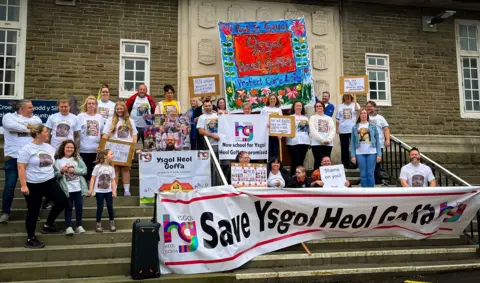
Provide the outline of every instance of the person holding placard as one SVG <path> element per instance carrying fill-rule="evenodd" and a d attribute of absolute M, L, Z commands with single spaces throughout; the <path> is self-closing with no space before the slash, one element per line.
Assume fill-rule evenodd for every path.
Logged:
<path fill-rule="evenodd" d="M 112 139 L 124 141 L 131 142 L 136 145 L 137 141 L 137 129 L 133 120 L 130 116 L 125 104 L 120 101 L 116 103 L 114 115 L 108 119 L 103 130 L 103 135 L 101 136 L 105 139 Z M 129 190 L 130 188 L 130 166 L 119 166 L 115 165 L 115 182 L 118 186 L 118 180 L 121 171 L 122 177 L 122 181 L 124 189 L 124 196 L 130 196 L 131 194 Z"/>
<path fill-rule="evenodd" d="M 225 98 L 221 98 L 217 100 L 217 111 L 218 115 L 224 114 L 228 114 L 228 112 L 226 108 L 226 102 Z"/>
<path fill-rule="evenodd" d="M 138 135 L 142 142 L 142 147 L 144 147 L 144 129 L 147 125 L 144 116 L 154 113 L 156 109 L 156 105 L 154 100 L 147 92 L 147 86 L 144 84 L 140 84 L 138 87 L 137 92 L 128 99 L 125 104 L 126 108 L 125 108 L 135 123 L 136 130 Z M 137 140 L 135 140 L 136 145 Z"/>
<path fill-rule="evenodd" d="M 181 107 L 179 101 L 173 99 L 174 93 L 175 93 L 174 89 L 172 85 L 168 84 L 164 86 L 164 92 L 165 100 L 159 102 L 155 110 L 154 114 L 179 115 L 181 112 Z"/>
<path fill-rule="evenodd" d="M 293 169 L 303 165 L 306 154 L 310 146 L 309 125 L 309 121 L 305 114 L 305 108 L 303 102 L 299 101 L 295 101 L 292 105 L 291 111 L 295 114 L 291 115 L 295 117 L 295 137 L 291 138 L 287 138 L 287 149 L 292 160 L 291 165 L 290 176 L 296 175 Z"/>
<path fill-rule="evenodd" d="M 332 150 L 333 146 L 333 142 L 335 135 L 335 126 L 332 118 L 324 114 L 325 107 L 324 103 L 319 101 L 315 103 L 315 114 L 311 116 L 309 122 L 309 126 L 311 141 L 312 152 L 314 157 L 314 168 L 317 169 L 320 167 L 321 161 L 324 156 L 330 157 Z"/>
<path fill-rule="evenodd" d="M 268 102 L 266 106 L 262 109 L 260 114 L 265 115 L 272 115 L 270 114 L 279 115 L 283 115 L 282 111 L 280 107 L 281 105 L 280 101 L 276 95 L 272 94 L 270 94 L 268 98 Z M 268 155 L 269 159 L 280 156 L 279 155 L 280 144 L 279 142 L 281 138 L 282 137 L 270 136 L 269 139 L 268 151 Z"/>
<path fill-rule="evenodd" d="M 358 164 L 360 171 L 361 187 L 374 187 L 375 183 L 374 176 L 375 164 L 380 162 L 382 157 L 382 153 L 380 144 L 379 135 L 375 124 L 369 122 L 369 116 L 366 109 L 362 109 L 356 123 L 352 129 L 352 139 L 350 147 L 351 160 L 353 164 Z"/>
<path fill-rule="evenodd" d="M 97 114 L 98 102 L 94 96 L 88 96 L 81 108 L 82 112 L 78 116 L 80 127 L 80 155 L 84 162 L 87 168 L 87 173 L 85 177 L 87 182 L 90 180 L 91 174 L 95 165 L 94 163 L 99 145 L 104 125 L 105 124 L 104 119 L 100 114 Z"/>
<path fill-rule="evenodd" d="M 341 152 L 341 159 L 343 166 L 344 164 L 345 169 L 349 169 L 351 167 L 349 157 L 350 157 L 349 150 L 351 138 L 352 127 L 354 126 L 356 117 L 357 116 L 356 111 L 360 110 L 360 105 L 353 102 L 353 96 L 350 94 L 345 94 L 342 98 L 342 103 L 338 107 L 336 118 L 336 131 L 340 138 Z"/>
<path fill-rule="evenodd" d="M 104 119 L 104 123 L 108 118 L 112 117 L 115 109 L 115 103 L 109 100 L 110 98 L 110 90 L 108 85 L 103 85 L 100 90 L 100 100 L 98 100 L 98 111 L 97 113 L 101 115 Z"/>
<path fill-rule="evenodd" d="M 321 176 L 320 169 L 317 169 L 313 171 L 310 178 L 310 187 L 322 187 L 324 186 L 324 182 L 322 180 Z M 330 157 L 326 156 L 322 158 L 321 163 L 321 167 L 326 166 L 331 166 L 332 164 Z M 348 180 L 346 180 L 344 185 L 346 186 L 344 187 L 350 187 L 350 184 Z"/>
<path fill-rule="evenodd" d="M 283 167 L 281 162 L 279 158 L 273 158 L 268 164 L 267 170 L 267 174 L 268 178 L 267 181 L 268 187 L 277 188 L 284 188 L 288 179 L 288 174 L 284 168 Z"/>

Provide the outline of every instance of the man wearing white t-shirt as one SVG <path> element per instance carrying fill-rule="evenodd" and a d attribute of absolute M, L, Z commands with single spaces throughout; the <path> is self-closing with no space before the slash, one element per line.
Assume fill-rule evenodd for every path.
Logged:
<path fill-rule="evenodd" d="M 49 129 L 51 137 L 50 138 L 50 144 L 57 149 L 61 142 L 68 139 L 71 139 L 75 141 L 77 148 L 79 148 L 80 134 L 81 126 L 77 116 L 71 113 L 70 112 L 70 102 L 66 99 L 60 99 L 58 104 L 59 112 L 52 115 L 47 119 L 46 126 Z"/>
<path fill-rule="evenodd" d="M 151 96 L 147 94 L 147 87 L 144 83 L 138 86 L 137 92 L 128 99 L 125 104 L 130 114 L 130 116 L 135 123 L 138 133 L 138 137 L 137 141 L 141 139 L 142 143 L 142 146 L 144 146 L 144 130 L 147 125 L 144 116 L 154 114 L 156 106 L 155 102 Z"/>
<path fill-rule="evenodd" d="M 369 122 L 375 124 L 379 135 L 379 138 L 382 151 L 383 151 L 384 147 L 390 147 L 390 132 L 389 125 L 385 118 L 377 113 L 376 103 L 373 101 L 368 101 L 366 107 L 369 117 Z M 377 162 L 375 169 L 375 184 L 380 184 L 383 182 L 378 177 L 380 176 L 381 164 Z"/>
<path fill-rule="evenodd" d="M 14 197 L 14 192 L 18 178 L 17 162 L 18 152 L 23 146 L 31 142 L 32 139 L 27 128 L 27 124 L 34 125 L 41 124 L 42 122 L 40 118 L 32 115 L 34 108 L 32 102 L 29 100 L 18 101 L 16 108 L 17 112 L 5 114 L 2 120 L 4 132 L 4 148 L 5 160 L 4 164 L 5 178 L 5 183 L 2 198 L 2 214 L 0 217 L 0 223 L 7 223 L 11 212 L 11 207 Z"/>
<path fill-rule="evenodd" d="M 418 149 L 414 147 L 410 151 L 410 163 L 402 167 L 399 178 L 401 183 L 402 187 L 428 187 L 426 186 L 435 187 L 436 183 L 435 177 L 432 172 L 431 168 L 425 165 L 420 162 L 421 155 Z"/>
<path fill-rule="evenodd" d="M 201 115 L 198 119 L 197 124 L 197 128 L 200 135 L 208 137 L 210 143 L 213 149 L 217 154 L 218 150 L 218 143 L 219 139 L 218 130 L 218 118 L 217 113 L 213 113 L 213 106 L 211 101 L 207 100 L 208 101 L 204 101 L 203 106 L 205 113 Z"/>

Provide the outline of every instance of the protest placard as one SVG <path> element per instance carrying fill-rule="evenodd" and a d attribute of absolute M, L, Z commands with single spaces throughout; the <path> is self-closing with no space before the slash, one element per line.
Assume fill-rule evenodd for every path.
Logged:
<path fill-rule="evenodd" d="M 240 187 L 267 187 L 267 164 L 237 163 L 231 163 L 231 185 L 237 188 Z"/>
<path fill-rule="evenodd" d="M 321 180 L 324 182 L 324 188 L 341 188 L 345 187 L 346 177 L 344 168 L 343 164 L 339 164 L 341 165 L 325 166 L 321 166 L 320 169 Z"/>
<path fill-rule="evenodd" d="M 369 93 L 368 75 L 367 77 L 367 75 L 364 75 L 360 76 L 341 76 L 340 79 L 340 94 L 365 95 Z"/>
<path fill-rule="evenodd" d="M 220 95 L 220 91 L 219 74 L 214 75 L 196 76 L 189 76 L 189 89 L 190 97 L 214 96 Z"/>
<path fill-rule="evenodd" d="M 270 115 L 269 118 L 269 135 L 272 136 L 291 137 L 295 137 L 295 117 L 293 116 L 286 116 Z"/>
<path fill-rule="evenodd" d="M 122 141 L 118 140 L 110 139 L 103 139 L 103 137 L 100 141 L 99 148 L 101 150 L 108 149 L 112 150 L 114 154 L 114 158 L 112 164 L 112 165 L 125 166 L 130 166 L 132 161 L 135 149 L 135 145 L 131 142 Z"/>
<path fill-rule="evenodd" d="M 191 128 L 190 121 L 190 115 L 186 114 L 174 115 L 156 114 L 158 115 L 147 115 L 144 117 L 146 121 L 150 121 L 144 129 L 144 151 L 163 151 L 167 150 L 167 137 L 172 136 L 175 142 L 174 146 L 174 150 L 191 150 L 190 135 Z"/>

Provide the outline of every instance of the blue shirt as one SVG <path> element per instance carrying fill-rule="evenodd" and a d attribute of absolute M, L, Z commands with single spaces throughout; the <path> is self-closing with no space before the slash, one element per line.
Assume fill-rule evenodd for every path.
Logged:
<path fill-rule="evenodd" d="M 335 107 L 334 106 L 332 103 L 329 103 L 324 110 L 324 114 L 330 117 L 333 117 Z M 315 95 L 315 103 L 319 101 L 317 97 Z"/>

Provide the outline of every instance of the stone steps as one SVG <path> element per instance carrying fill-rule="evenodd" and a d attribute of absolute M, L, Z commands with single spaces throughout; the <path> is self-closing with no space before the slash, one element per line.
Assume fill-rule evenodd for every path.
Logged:
<path fill-rule="evenodd" d="M 116 203 L 114 201 L 114 212 L 116 218 L 125 217 L 151 218 L 153 215 L 153 207 L 124 206 L 116 206 Z M 27 213 L 27 209 L 15 209 L 12 210 L 10 219 L 11 221 L 20 220 L 25 220 Z M 96 206 L 89 206 L 83 208 L 83 218 L 92 218 L 96 217 Z M 48 214 L 50 210 L 40 210 L 40 219 L 47 219 Z M 108 217 L 108 212 L 105 206 L 102 214 L 103 218 Z M 74 207 L 72 217 L 74 223 L 75 217 L 75 209 Z M 64 215 L 63 213 L 58 217 L 60 218 Z"/>
<path fill-rule="evenodd" d="M 140 201 L 138 196 L 129 196 L 131 197 L 118 196 L 113 200 L 114 208 L 116 208 L 122 206 L 139 206 Z M 12 209 L 25 209 L 26 207 L 26 203 L 25 198 L 22 197 L 18 198 L 14 198 L 12 205 Z M 94 197 L 84 197 L 83 202 L 84 208 L 89 207 L 96 207 L 96 198 Z"/>

